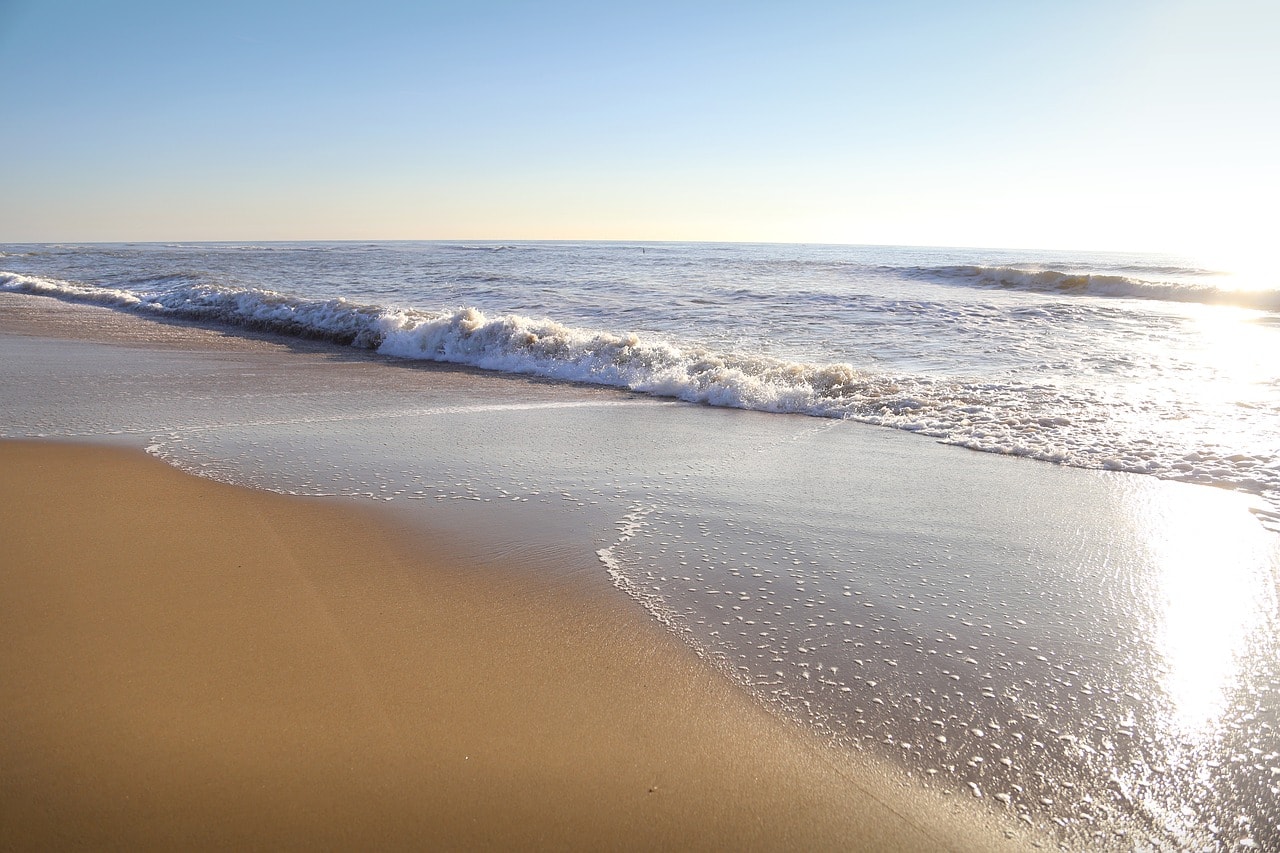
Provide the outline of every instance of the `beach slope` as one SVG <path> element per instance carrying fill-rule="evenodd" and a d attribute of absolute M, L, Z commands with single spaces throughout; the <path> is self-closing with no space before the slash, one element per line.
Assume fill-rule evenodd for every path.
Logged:
<path fill-rule="evenodd" d="M 0 848 L 105 847 L 229 848 L 559 847 L 773 849 L 990 849 L 1011 842 L 979 820 L 968 803 L 915 789 L 820 745 L 801 729 L 775 717 L 649 622 L 626 598 L 592 600 L 565 588 L 440 557 L 449 549 L 348 503 L 298 499 L 219 484 L 179 472 L 134 450 L 13 440 L 0 448 Z"/>

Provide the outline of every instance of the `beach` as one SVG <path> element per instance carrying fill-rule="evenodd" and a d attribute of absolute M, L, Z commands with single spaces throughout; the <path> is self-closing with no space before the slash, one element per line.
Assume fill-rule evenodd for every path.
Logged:
<path fill-rule="evenodd" d="M 1280 852 L 1280 288 L 1270 210 L 1280 190 L 1280 3 L 752 4 L 392 4 L 357 10 L 283 4 L 66 4 L 0 0 L 0 164 L 0 372 L 0 848 L 995 850 Z"/>
<path fill-rule="evenodd" d="M 7 849 L 66 847 L 457 847 L 772 849 L 999 849 L 1007 835 L 970 803 L 921 789 L 888 767 L 832 748 L 767 708 L 701 659 L 606 582 L 567 582 L 565 571 L 541 565 L 561 552 L 506 554 L 479 529 L 465 546 L 352 500 L 293 498 L 192 477 L 127 447 L 58 442 L 0 442 L 0 516 L 4 529 L 1 681 L 0 845 Z M 23 341 L 53 356 L 57 338 L 32 338 Z M 184 336 L 188 350 L 209 334 Z"/>
<path fill-rule="evenodd" d="M 775 849 L 996 849 L 999 836 L 959 805 L 950 808 L 825 748 L 794 725 L 778 719 L 651 625 L 623 599 L 588 599 L 454 560 L 424 561 L 410 534 L 360 509 L 260 493 L 190 477 L 131 450 L 55 443 L 0 442 L 0 516 L 3 520 L 3 674 L 0 845 L 7 849 L 94 848 L 371 848 L 441 847 Z"/>

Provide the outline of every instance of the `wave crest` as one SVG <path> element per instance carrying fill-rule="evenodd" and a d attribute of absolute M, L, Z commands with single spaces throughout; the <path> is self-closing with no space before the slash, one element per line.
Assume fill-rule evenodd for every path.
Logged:
<path fill-rule="evenodd" d="M 921 270 L 926 274 L 981 286 L 1041 292 L 1235 306 L 1266 311 L 1280 311 L 1280 289 L 1231 289 L 1210 284 L 1158 281 L 1117 274 L 1014 266 L 991 266 L 959 265 Z M 1204 276 L 1209 274 L 1199 270 L 1177 270 L 1182 273 Z M 1162 268 L 1149 268 L 1153 272 L 1170 271 Z"/>
<path fill-rule="evenodd" d="M 661 338 L 578 329 L 551 320 L 512 315 L 489 317 L 474 307 L 428 316 L 387 315 L 380 323 L 383 339 L 377 350 L 391 356 L 465 364 L 492 370 L 621 387 L 650 394 L 715 405 L 778 412 L 837 415 L 849 391 L 867 379 L 849 364 L 810 364 L 747 354 L 721 352 L 697 345 L 682 345 Z"/>

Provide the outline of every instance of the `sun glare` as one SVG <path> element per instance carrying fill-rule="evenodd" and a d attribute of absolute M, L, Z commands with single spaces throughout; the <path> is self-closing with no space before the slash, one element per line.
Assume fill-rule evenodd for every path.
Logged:
<path fill-rule="evenodd" d="M 1148 593 L 1153 616 L 1153 647 L 1157 650 L 1156 674 L 1172 707 L 1171 727 L 1180 733 L 1209 735 L 1226 709 L 1232 688 L 1241 675 L 1242 659 L 1251 634 L 1260 628 L 1266 609 L 1266 534 L 1246 510 L 1243 498 L 1214 490 L 1191 487 L 1172 487 L 1166 499 L 1134 507 L 1152 555 Z"/>
<path fill-rule="evenodd" d="M 1192 253 L 1193 262 L 1201 269 L 1219 274 L 1214 286 L 1225 290 L 1242 291 L 1280 290 L 1269 244 L 1260 244 L 1255 241 L 1243 241 L 1239 239 L 1223 239 Z"/>

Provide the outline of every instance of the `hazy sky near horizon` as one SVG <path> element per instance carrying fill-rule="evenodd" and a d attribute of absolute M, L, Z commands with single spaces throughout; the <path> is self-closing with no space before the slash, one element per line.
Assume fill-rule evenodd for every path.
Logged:
<path fill-rule="evenodd" d="M 531 3 L 352 3 L 0 0 L 0 242 L 239 239 L 616 239 L 835 242 L 1249 253 L 1273 242 L 1280 142 L 1280 5 L 1270 0 L 1125 0 L 1054 2 Z"/>

